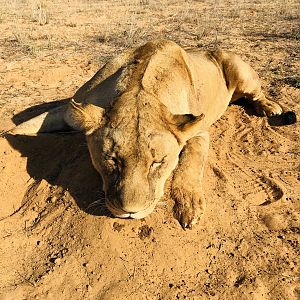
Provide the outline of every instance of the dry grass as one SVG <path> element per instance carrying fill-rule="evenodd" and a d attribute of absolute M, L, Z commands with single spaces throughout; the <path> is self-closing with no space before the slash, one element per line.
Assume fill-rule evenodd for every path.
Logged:
<path fill-rule="evenodd" d="M 299 88 L 299 77 L 297 73 L 299 66 L 298 60 L 299 46 L 299 1 L 295 0 L 284 1 L 250 0 L 229 1 L 219 0 L 196 1 L 150 0 L 145 1 L 137 0 L 95 1 L 75 0 L 71 2 L 59 0 L 0 0 L 0 47 L 1 59 L 7 64 L 30 59 L 38 64 L 43 60 L 54 60 L 56 64 L 65 65 L 67 60 L 78 60 L 74 63 L 89 64 L 89 68 L 96 70 L 111 57 L 120 52 L 125 48 L 138 45 L 155 38 L 164 38 L 171 39 L 185 47 L 193 47 L 214 49 L 218 47 L 232 50 L 238 53 L 253 65 L 263 79 L 264 86 L 272 96 L 277 94 L 279 83 L 287 84 Z M 5 90 L 5 79 L 2 79 L 4 86 L 0 103 L 6 103 L 12 96 Z M 21 89 L 18 95 L 28 94 L 28 90 Z M 70 85 L 69 89 L 75 90 L 78 85 L 74 86 Z"/>
<path fill-rule="evenodd" d="M 183 46 L 214 49 L 218 47 L 232 50 L 238 53 L 253 64 L 263 79 L 268 79 L 266 85 L 270 93 L 276 94 L 277 88 L 274 82 L 283 82 L 295 87 L 299 87 L 298 66 L 297 59 L 299 51 L 299 1 L 295 0 L 284 1 L 250 0 L 229 1 L 221 0 L 196 1 L 150 0 L 145 1 L 137 0 L 95 1 L 74 0 L 70 3 L 62 0 L 51 1 L 43 0 L 0 0 L 0 29 L 2 33 L 0 40 L 0 50 L 2 58 L 7 62 L 12 62 L 29 58 L 39 61 L 44 57 L 52 57 L 56 60 L 63 60 L 74 56 L 81 57 L 85 62 L 89 61 L 96 69 L 110 58 L 120 52 L 125 48 L 141 44 L 153 38 L 163 38 L 172 39 Z M 270 56 L 269 53 L 281 53 L 281 54 Z M 265 73 L 265 68 L 269 70 L 268 74 Z"/>
<path fill-rule="evenodd" d="M 132 1 L 128 0 L 110 1 L 86 1 L 76 0 L 70 5 L 62 1 L 49 1 L 31 0 L 11 1 L 2 1 L 1 21 L 13 21 L 20 32 L 25 31 L 25 36 L 28 26 L 32 31 L 39 32 L 46 31 L 55 37 L 53 41 L 57 48 L 72 46 L 72 36 L 80 37 L 78 43 L 83 50 L 92 45 L 100 49 L 103 43 L 110 47 L 118 49 L 142 43 L 152 38 L 170 38 L 188 46 L 203 46 L 230 45 L 229 37 L 241 36 L 246 37 L 260 35 L 267 37 L 285 35 L 290 39 L 299 39 L 299 34 L 297 28 L 299 17 L 299 2 L 295 0 L 285 1 L 237 1 L 168 1 L 164 0 L 154 1 Z M 69 34 L 67 40 L 54 33 L 63 30 Z M 282 22 L 287 26 L 281 27 Z M 278 28 L 283 29 L 278 33 Z"/>

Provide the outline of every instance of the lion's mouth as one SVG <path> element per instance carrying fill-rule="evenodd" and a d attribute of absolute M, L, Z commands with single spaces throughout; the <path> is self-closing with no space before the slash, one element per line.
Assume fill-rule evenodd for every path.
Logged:
<path fill-rule="evenodd" d="M 127 212 L 120 208 L 115 207 L 107 198 L 105 202 L 108 209 L 115 217 L 119 218 L 123 218 L 140 219 L 144 218 L 150 214 L 154 210 L 155 206 L 155 204 L 137 212 Z"/>

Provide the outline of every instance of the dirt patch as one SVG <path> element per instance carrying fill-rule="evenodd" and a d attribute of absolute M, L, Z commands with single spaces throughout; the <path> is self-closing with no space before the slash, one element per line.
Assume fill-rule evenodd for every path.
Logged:
<path fill-rule="evenodd" d="M 164 206 L 158 206 L 154 213 L 144 220 L 120 220 L 111 217 L 104 204 L 101 179 L 92 166 L 84 136 L 80 134 L 63 134 L 32 136 L 8 136 L 0 140 L 0 299 L 266 299 L 300 299 L 299 271 L 300 218 L 299 121 L 295 123 L 292 115 L 286 115 L 286 120 L 260 118 L 248 107 L 233 104 L 212 128 L 209 160 L 205 171 L 204 184 L 207 209 L 201 222 L 192 230 L 183 231 L 173 216 L 173 202 L 166 191 Z M 285 111 L 293 110 L 299 119 L 300 112 L 299 100 L 299 1 L 187 1 L 163 1 L 75 1 L 71 2 L 55 1 L 0 1 L 0 130 L 5 130 L 72 96 L 78 88 L 92 76 L 106 60 L 132 45 L 139 45 L 152 38 L 169 38 L 184 46 L 213 49 L 220 47 L 237 52 L 258 71 L 267 94 L 282 105 Z"/>
<path fill-rule="evenodd" d="M 141 240 L 144 240 L 145 238 L 149 238 L 153 230 L 153 228 L 148 226 L 149 225 L 144 225 L 139 228 L 139 232 L 138 235 Z"/>
<path fill-rule="evenodd" d="M 120 224 L 116 222 L 114 222 L 113 227 L 114 230 L 118 232 L 119 232 L 123 229 L 125 225 L 124 224 Z"/>

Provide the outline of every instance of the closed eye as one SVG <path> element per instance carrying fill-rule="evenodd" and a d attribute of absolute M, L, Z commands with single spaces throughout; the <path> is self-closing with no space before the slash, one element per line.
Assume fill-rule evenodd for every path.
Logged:
<path fill-rule="evenodd" d="M 120 176 L 121 171 L 120 166 L 120 164 L 117 158 L 115 157 L 110 157 L 106 156 L 105 159 L 106 171 L 108 175 L 109 173 L 109 180 L 110 184 L 116 184 L 116 183 Z"/>
<path fill-rule="evenodd" d="M 151 168 L 155 169 L 162 165 L 163 162 L 162 161 L 160 162 L 153 162 L 151 166 Z"/>
<path fill-rule="evenodd" d="M 159 168 L 165 161 L 166 157 L 165 155 L 161 160 L 157 161 L 153 161 L 150 167 L 150 169 L 155 169 Z"/>
<path fill-rule="evenodd" d="M 105 162 L 108 168 L 112 171 L 119 171 L 119 164 L 117 158 L 113 157 L 105 157 Z"/>

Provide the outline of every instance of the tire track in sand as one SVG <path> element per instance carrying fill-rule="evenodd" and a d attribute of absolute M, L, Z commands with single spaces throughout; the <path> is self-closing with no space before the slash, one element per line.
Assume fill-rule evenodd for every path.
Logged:
<path fill-rule="evenodd" d="M 215 175 L 221 179 L 226 178 L 227 191 L 231 185 L 234 192 L 239 198 L 249 200 L 250 204 L 261 205 L 267 205 L 275 202 L 281 199 L 285 196 L 285 190 L 284 183 L 279 176 L 275 176 L 279 172 L 278 167 L 291 171 L 295 170 L 296 166 L 295 158 L 291 155 L 278 157 L 276 154 L 280 149 L 280 145 L 286 141 L 285 137 L 269 129 L 265 119 L 254 117 L 250 117 L 244 113 L 239 113 L 240 108 L 235 108 L 215 125 L 215 132 L 212 140 L 213 158 L 211 162 Z M 225 121 L 227 126 L 225 127 Z"/>

